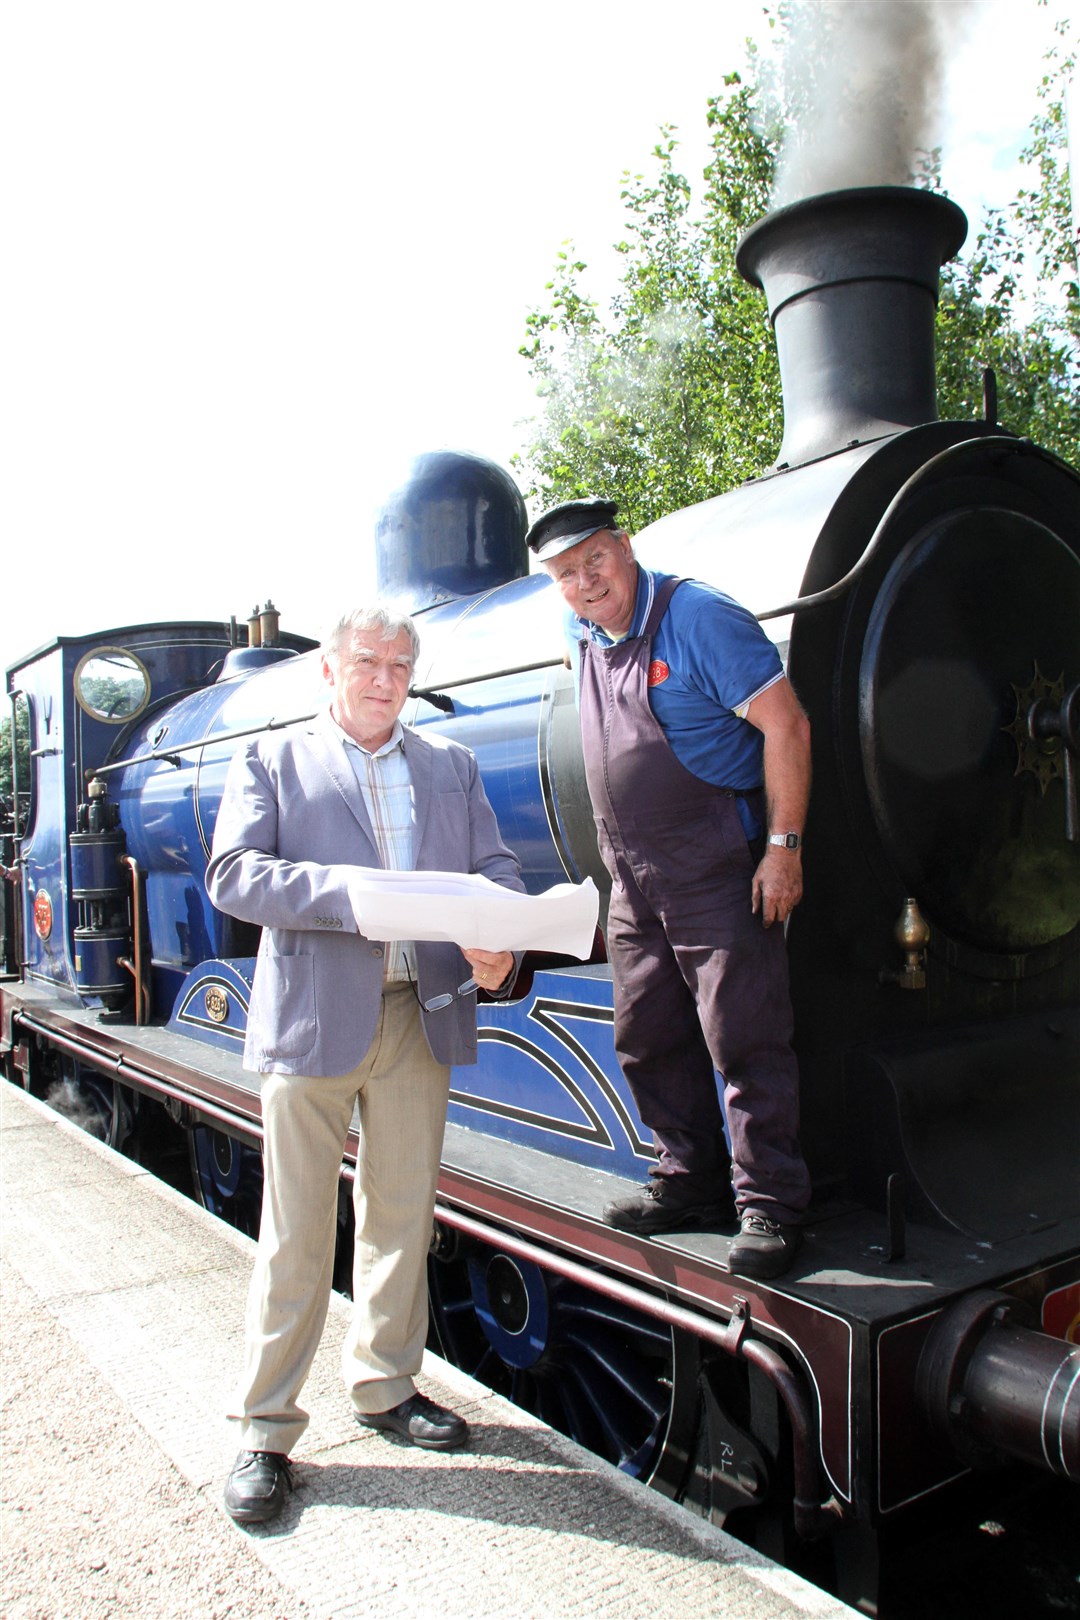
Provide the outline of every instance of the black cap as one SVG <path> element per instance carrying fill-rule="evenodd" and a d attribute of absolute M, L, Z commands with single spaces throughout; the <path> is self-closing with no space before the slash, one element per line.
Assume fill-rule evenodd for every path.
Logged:
<path fill-rule="evenodd" d="M 601 529 L 613 528 L 618 505 L 614 501 L 598 498 L 588 498 L 559 505 L 542 514 L 528 531 L 526 538 L 528 545 L 538 560 L 548 561 Z"/>

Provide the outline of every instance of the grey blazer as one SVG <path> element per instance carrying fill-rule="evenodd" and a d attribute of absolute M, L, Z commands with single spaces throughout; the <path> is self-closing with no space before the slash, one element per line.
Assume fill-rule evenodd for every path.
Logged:
<path fill-rule="evenodd" d="M 221 911 L 263 927 L 245 1039 L 244 1066 L 257 1071 L 337 1076 L 356 1068 L 372 1041 L 380 1005 L 385 946 L 358 933 L 344 880 L 349 867 L 382 865 L 363 797 L 328 710 L 309 723 L 257 737 L 238 750 L 231 763 L 217 819 L 206 883 L 211 900 Z M 462 745 L 404 727 L 404 744 L 415 796 L 415 869 L 479 873 L 513 890 L 523 891 L 518 859 L 502 841 L 472 753 Z M 422 1017 L 432 1055 L 443 1064 L 467 1064 L 476 1061 L 476 998 L 470 994 Z M 456 989 L 469 975 L 469 965 L 456 945 L 421 941 L 416 946 L 418 989 L 422 1001 Z"/>

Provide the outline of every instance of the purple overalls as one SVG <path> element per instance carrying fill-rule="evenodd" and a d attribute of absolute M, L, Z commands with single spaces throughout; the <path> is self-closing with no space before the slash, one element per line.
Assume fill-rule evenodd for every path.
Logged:
<path fill-rule="evenodd" d="M 724 1077 L 732 1181 L 740 1212 L 751 1208 L 785 1224 L 800 1221 L 809 1200 L 809 1179 L 798 1145 L 798 1073 L 791 1046 L 792 1024 L 784 933 L 779 923 L 766 929 L 751 910 L 751 882 L 755 866 L 732 790 L 708 784 L 679 763 L 648 703 L 648 681 L 653 637 L 679 580 L 668 580 L 658 591 L 641 634 L 609 647 L 581 641 L 580 717 L 585 761 L 600 850 L 613 881 L 606 939 L 613 972 L 616 1052 L 644 1124 L 654 1133 L 659 1175 L 690 1177 L 685 1190 L 695 1201 L 720 1197 L 730 1167 L 713 1065 Z"/>

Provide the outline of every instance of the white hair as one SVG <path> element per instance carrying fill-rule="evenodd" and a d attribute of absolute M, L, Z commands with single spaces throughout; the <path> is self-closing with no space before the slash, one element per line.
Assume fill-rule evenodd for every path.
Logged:
<path fill-rule="evenodd" d="M 374 632 L 378 639 L 392 641 L 403 631 L 407 634 L 410 646 L 412 664 L 416 665 L 420 644 L 419 635 L 411 617 L 393 612 L 379 603 L 371 606 L 354 609 L 342 616 L 330 631 L 322 648 L 323 654 L 328 661 L 335 662 L 341 653 L 343 644 L 359 633 Z"/>

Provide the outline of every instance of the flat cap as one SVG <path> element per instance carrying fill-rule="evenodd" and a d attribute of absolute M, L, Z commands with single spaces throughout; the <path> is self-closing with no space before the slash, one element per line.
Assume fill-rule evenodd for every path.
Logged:
<path fill-rule="evenodd" d="M 528 531 L 526 538 L 528 545 L 539 561 L 547 561 L 580 542 L 599 530 L 613 527 L 618 505 L 614 501 L 598 498 L 588 498 L 558 505 L 540 516 Z"/>

